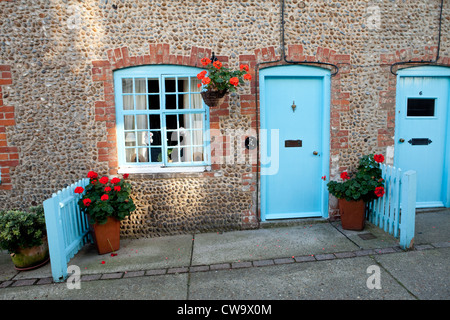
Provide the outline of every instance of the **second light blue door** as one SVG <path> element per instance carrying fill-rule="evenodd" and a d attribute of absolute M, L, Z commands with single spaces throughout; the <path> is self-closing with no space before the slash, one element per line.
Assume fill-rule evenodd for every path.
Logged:
<path fill-rule="evenodd" d="M 325 76 L 301 76 L 307 72 L 311 73 L 315 71 L 329 75 L 327 71 L 292 66 L 284 69 L 280 66 L 277 74 L 270 75 L 270 70 L 262 72 L 263 76 L 261 85 L 262 113 L 261 119 L 262 151 L 262 166 L 270 166 L 261 172 L 262 176 L 262 220 L 272 219 L 312 217 L 327 216 L 326 199 L 324 188 L 326 182 L 321 178 L 328 174 L 329 149 L 328 138 L 329 125 L 327 125 L 328 119 L 324 106 L 329 104 Z"/>
<path fill-rule="evenodd" d="M 440 207 L 449 205 L 449 162 L 450 158 L 449 151 L 449 105 L 450 74 L 449 69 L 432 67 L 409 68 L 399 72 L 397 92 L 395 161 L 395 165 L 403 170 L 415 170 L 417 174 L 417 207 Z"/>

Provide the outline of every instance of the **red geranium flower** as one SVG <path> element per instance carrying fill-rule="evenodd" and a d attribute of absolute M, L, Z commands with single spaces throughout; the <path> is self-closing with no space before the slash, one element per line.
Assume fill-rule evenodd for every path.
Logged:
<path fill-rule="evenodd" d="M 239 83 L 239 79 L 236 77 L 232 77 L 229 82 L 231 82 L 229 83 L 235 86 L 238 86 Z"/>
<path fill-rule="evenodd" d="M 219 60 L 215 60 L 217 61 L 214 61 L 213 66 L 218 69 L 221 69 L 222 65 L 222 64 Z"/>
<path fill-rule="evenodd" d="M 198 75 L 197 73 L 197 78 L 200 80 L 202 80 L 205 76 L 207 72 L 208 71 L 204 71 L 200 72 Z"/>
<path fill-rule="evenodd" d="M 114 191 L 119 192 L 121 191 L 121 187 L 119 186 L 114 186 Z"/>
<path fill-rule="evenodd" d="M 106 194 L 105 194 L 101 196 L 101 200 L 104 201 L 108 200 L 109 198 L 110 197 Z"/>
<path fill-rule="evenodd" d="M 374 192 L 377 197 L 381 197 L 385 194 L 385 190 L 384 187 L 380 186 L 382 187 L 378 187 L 374 189 L 376 190 Z"/>
<path fill-rule="evenodd" d="M 240 67 L 241 72 L 243 70 L 245 70 L 247 73 L 249 71 L 249 67 L 250 66 L 241 64 Z"/>
<path fill-rule="evenodd" d="M 74 193 L 80 194 L 84 192 L 84 188 L 80 186 L 79 186 L 75 188 Z"/>
<path fill-rule="evenodd" d="M 111 183 L 116 184 L 120 182 L 120 179 L 116 177 L 115 177 L 111 179 Z"/>
<path fill-rule="evenodd" d="M 109 180 L 108 177 L 103 177 L 99 179 L 99 182 L 103 184 L 106 184 L 108 181 Z"/>
<path fill-rule="evenodd" d="M 252 78 L 251 74 L 246 74 L 242 77 L 246 80 L 249 80 L 249 82 Z"/>
<path fill-rule="evenodd" d="M 129 174 L 127 173 L 125 174 L 123 174 L 123 178 L 125 179 L 128 178 Z"/>
<path fill-rule="evenodd" d="M 88 178 L 93 179 L 97 178 L 98 176 L 98 174 L 97 173 L 93 171 L 89 171 L 87 175 Z"/>
<path fill-rule="evenodd" d="M 384 162 L 384 156 L 381 154 L 376 155 L 378 154 L 374 155 L 374 160 L 379 163 L 380 163 Z"/>
<path fill-rule="evenodd" d="M 110 192 L 112 189 L 109 187 L 105 187 L 104 190 L 106 192 Z"/>
<path fill-rule="evenodd" d="M 84 199 L 83 198 L 83 202 L 86 207 L 87 207 L 91 204 L 91 200 L 88 198 Z"/>
<path fill-rule="evenodd" d="M 345 179 L 350 179 L 350 178 L 347 172 L 343 171 L 345 172 L 342 172 L 340 176 L 342 178 L 340 179 L 347 180 Z"/>
<path fill-rule="evenodd" d="M 200 61 L 203 66 L 205 66 L 211 63 L 211 60 L 205 57 L 200 60 Z"/>
<path fill-rule="evenodd" d="M 208 77 L 204 77 L 206 78 L 202 79 L 202 84 L 206 85 L 210 83 L 211 81 L 212 80 Z"/>

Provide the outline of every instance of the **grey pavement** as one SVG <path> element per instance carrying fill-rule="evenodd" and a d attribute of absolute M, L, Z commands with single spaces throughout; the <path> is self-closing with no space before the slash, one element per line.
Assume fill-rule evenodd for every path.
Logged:
<path fill-rule="evenodd" d="M 19 272 L 15 270 L 7 253 L 0 252 L 0 300 L 216 300 L 448 300 L 450 296 L 450 209 L 438 210 L 419 211 L 416 216 L 416 233 L 414 250 L 405 251 L 400 248 L 396 239 L 370 223 L 360 232 L 343 230 L 339 221 L 331 222 L 322 219 L 292 220 L 262 223 L 259 229 L 249 230 L 192 234 L 142 239 L 122 239 L 117 255 L 98 255 L 92 245 L 87 245 L 68 263 L 79 267 L 81 274 L 80 289 L 69 289 L 68 282 L 54 283 L 51 277 L 50 263 L 36 270 Z"/>

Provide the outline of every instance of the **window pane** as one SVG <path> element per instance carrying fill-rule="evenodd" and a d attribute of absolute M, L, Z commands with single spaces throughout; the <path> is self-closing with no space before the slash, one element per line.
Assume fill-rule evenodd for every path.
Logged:
<path fill-rule="evenodd" d="M 180 148 L 181 157 L 180 161 L 183 162 L 192 162 L 192 147 L 190 146 L 187 146 Z"/>
<path fill-rule="evenodd" d="M 430 99 L 412 98 L 408 98 L 407 109 L 407 116 L 414 117 L 433 117 L 435 114 L 435 99 Z"/>
<path fill-rule="evenodd" d="M 160 108 L 160 96 L 158 95 L 149 95 L 148 98 L 148 105 L 150 110 L 159 110 Z"/>
<path fill-rule="evenodd" d="M 138 148 L 137 151 L 137 161 L 141 163 L 145 163 L 148 162 L 149 148 Z"/>
<path fill-rule="evenodd" d="M 161 129 L 160 119 L 160 115 L 159 114 L 157 115 L 151 115 L 149 116 L 150 124 L 150 128 L 153 129 Z"/>
<path fill-rule="evenodd" d="M 136 115 L 137 129 L 148 129 L 148 119 L 147 115 Z"/>
<path fill-rule="evenodd" d="M 136 102 L 136 110 L 146 110 L 147 108 L 146 104 L 147 102 L 147 96 L 145 95 L 137 95 L 135 96 Z"/>
<path fill-rule="evenodd" d="M 192 77 L 191 80 L 190 92 L 200 92 L 201 90 L 201 80 L 195 77 L 196 78 Z M 199 85 L 200 83 L 200 87 Z"/>
<path fill-rule="evenodd" d="M 203 100 L 200 94 L 191 94 L 191 109 L 202 109 L 203 107 Z"/>
<path fill-rule="evenodd" d="M 168 146 L 175 146 L 179 145 L 179 132 L 177 131 L 168 131 L 167 134 L 167 142 Z"/>
<path fill-rule="evenodd" d="M 144 78 L 136 78 L 135 81 L 135 93 L 146 93 L 146 79 Z"/>
<path fill-rule="evenodd" d="M 178 92 L 189 92 L 189 78 L 185 77 L 181 78 L 178 78 Z"/>
<path fill-rule="evenodd" d="M 126 158 L 126 162 L 136 162 L 136 149 L 134 148 L 127 148 L 126 150 L 125 148 Z"/>
<path fill-rule="evenodd" d="M 124 96 L 123 97 L 123 110 L 133 110 L 134 108 L 134 96 L 132 95 L 126 95 Z"/>
<path fill-rule="evenodd" d="M 145 131 L 139 131 L 141 132 L 137 132 L 137 145 L 140 146 L 148 146 L 150 142 L 150 136 L 149 132 Z"/>
<path fill-rule="evenodd" d="M 133 130 L 135 129 L 135 125 L 134 116 L 132 115 L 124 115 L 124 129 L 127 130 Z"/>
<path fill-rule="evenodd" d="M 124 133 L 125 137 L 125 146 L 136 146 L 136 137 L 135 132 L 126 132 Z"/>
<path fill-rule="evenodd" d="M 128 78 L 124 78 L 123 80 L 122 78 L 122 93 L 133 93 L 133 79 Z"/>
<path fill-rule="evenodd" d="M 204 114 L 193 114 L 191 115 L 192 119 L 192 129 L 203 129 L 203 120 Z"/>
<path fill-rule="evenodd" d="M 193 130 L 192 132 L 191 130 L 192 140 L 192 144 L 195 145 L 199 146 L 203 145 L 203 131 L 201 130 Z"/>
<path fill-rule="evenodd" d="M 159 80 L 157 79 L 149 79 L 148 82 L 148 93 L 159 93 Z"/>
<path fill-rule="evenodd" d="M 189 109 L 189 94 L 179 94 L 178 97 L 178 109 Z"/>
<path fill-rule="evenodd" d="M 166 128 L 169 130 L 177 129 L 178 127 L 177 119 L 177 115 L 166 115 Z"/>
<path fill-rule="evenodd" d="M 176 83 L 175 78 L 166 78 L 165 81 L 165 92 L 176 92 Z"/>
<path fill-rule="evenodd" d="M 162 162 L 162 148 L 151 148 L 150 151 L 150 162 Z"/>
<path fill-rule="evenodd" d="M 202 162 L 204 161 L 203 152 L 203 147 L 193 147 L 193 161 L 196 162 Z"/>
<path fill-rule="evenodd" d="M 153 146 L 161 146 L 161 131 L 151 131 L 150 134 L 150 144 Z"/>
<path fill-rule="evenodd" d="M 166 105 L 165 104 L 166 109 L 176 109 L 177 105 L 177 96 L 173 94 L 169 95 L 165 95 Z"/>

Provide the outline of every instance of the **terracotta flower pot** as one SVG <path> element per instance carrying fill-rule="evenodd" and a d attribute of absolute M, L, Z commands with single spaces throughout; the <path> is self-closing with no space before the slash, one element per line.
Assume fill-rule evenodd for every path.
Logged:
<path fill-rule="evenodd" d="M 227 90 L 209 90 L 201 92 L 201 95 L 206 105 L 210 107 L 216 107 L 222 104 L 225 98 L 225 96 L 227 92 Z"/>
<path fill-rule="evenodd" d="M 49 260 L 49 250 L 48 246 L 47 237 L 43 237 L 42 242 L 43 242 L 40 246 L 36 246 L 28 248 L 19 248 L 16 252 L 11 254 L 11 258 L 16 270 L 22 271 L 35 269 L 40 267 L 46 264 Z"/>
<path fill-rule="evenodd" d="M 100 224 L 96 223 L 93 225 L 91 225 L 91 230 L 95 245 L 99 254 L 104 254 L 112 252 L 118 250 L 120 247 L 120 221 L 113 217 L 108 217 L 106 224 Z"/>
<path fill-rule="evenodd" d="M 339 208 L 342 228 L 346 230 L 357 230 L 355 231 L 363 230 L 365 225 L 365 204 L 363 200 L 355 201 L 348 201 L 344 199 L 339 199 Z"/>

